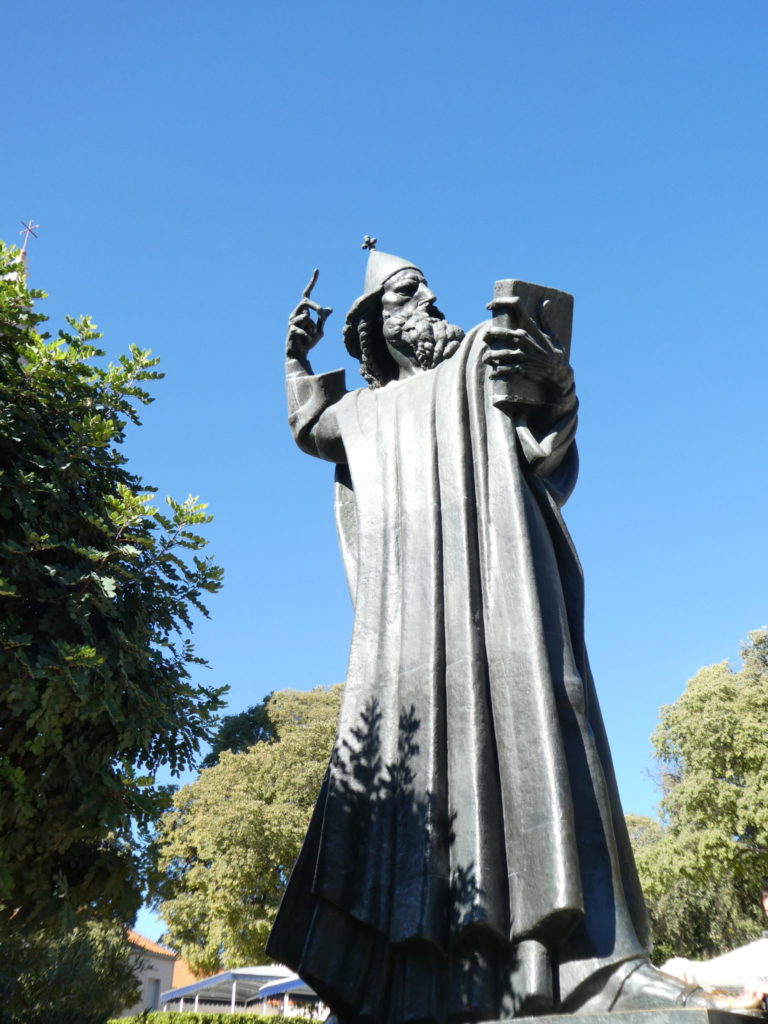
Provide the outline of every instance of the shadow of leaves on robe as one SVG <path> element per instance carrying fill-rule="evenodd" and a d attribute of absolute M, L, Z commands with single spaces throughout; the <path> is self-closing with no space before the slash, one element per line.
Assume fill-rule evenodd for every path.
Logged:
<path fill-rule="evenodd" d="M 339 741 L 332 757 L 323 836 L 338 867 L 338 885 L 332 901 L 349 915 L 349 936 L 339 934 L 339 921 L 331 941 L 338 941 L 341 963 L 354 963 L 359 982 L 352 987 L 348 978 L 325 979 L 345 990 L 339 1008 L 343 1015 L 353 1012 L 356 1021 L 470 1021 L 510 1015 L 510 978 L 514 957 L 511 945 L 487 924 L 483 903 L 485 894 L 478 882 L 474 863 L 452 863 L 451 851 L 455 841 L 456 811 L 448 806 L 446 772 L 432 774 L 441 791 L 423 788 L 418 774 L 424 770 L 419 741 L 421 725 L 414 706 L 399 709 L 396 755 L 387 761 L 383 755 L 384 718 L 379 700 L 373 699 L 364 707 L 355 726 Z"/>

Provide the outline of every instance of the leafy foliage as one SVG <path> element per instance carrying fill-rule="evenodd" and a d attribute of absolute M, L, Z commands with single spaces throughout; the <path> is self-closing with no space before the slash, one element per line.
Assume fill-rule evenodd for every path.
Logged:
<path fill-rule="evenodd" d="M 211 740 L 211 750 L 201 763 L 203 768 L 212 767 L 218 763 L 221 754 L 225 751 L 236 753 L 243 751 L 259 742 L 276 738 L 276 732 L 267 710 L 268 701 L 272 695 L 268 694 L 263 701 L 239 713 L 223 717 L 219 726 Z"/>
<path fill-rule="evenodd" d="M 33 306 L 45 293 L 29 289 L 18 251 L 0 246 L 0 668 L 3 680 L 0 703 L 0 933 L 13 917 L 12 931 L 72 917 L 89 906 L 128 921 L 138 906 L 146 868 L 141 845 L 147 829 L 169 803 L 168 789 L 154 782 L 161 765 L 176 773 L 192 765 L 201 740 L 207 737 L 223 692 L 191 682 L 190 665 L 204 665 L 189 640 L 192 610 L 207 614 L 201 596 L 219 589 L 223 571 L 200 553 L 206 542 L 198 531 L 210 518 L 199 500 L 169 501 L 166 512 L 152 507 L 150 490 L 127 467 L 121 448 L 128 424 L 139 424 L 137 408 L 151 400 L 143 385 L 160 377 L 150 353 L 134 347 L 114 365 L 100 366 L 99 334 L 88 318 L 70 319 L 54 339 L 38 330 L 45 319 Z"/>
<path fill-rule="evenodd" d="M 0 944 L 0 1024 L 102 1024 L 109 1015 L 137 1001 L 139 988 L 130 958 L 131 951 L 124 929 L 111 924 L 90 923 L 80 925 L 71 931 L 57 937 L 45 932 L 13 937 Z"/>
<path fill-rule="evenodd" d="M 663 837 L 664 833 L 663 826 L 656 820 L 646 816 L 631 814 L 626 814 L 625 819 L 630 839 L 635 855 L 651 847 Z"/>
<path fill-rule="evenodd" d="M 265 961 L 264 946 L 289 874 L 299 850 L 326 769 L 335 734 L 342 689 L 341 685 L 304 692 L 282 691 L 272 695 L 265 706 L 278 738 L 262 742 L 241 753 L 223 752 L 217 765 L 202 771 L 198 779 L 175 794 L 173 809 L 162 817 L 158 830 L 159 865 L 166 876 L 159 891 L 159 911 L 168 926 L 166 939 L 196 971 L 212 971 Z"/>
<path fill-rule="evenodd" d="M 630 829 L 656 944 L 655 958 L 661 960 L 673 955 L 704 959 L 757 938 L 764 921 L 758 897 L 768 870 L 768 630 L 754 631 L 742 651 L 743 667 L 735 672 L 725 662 L 701 669 L 688 683 L 685 691 L 674 704 L 664 707 L 653 740 L 661 770 L 663 830 L 657 823 Z"/>

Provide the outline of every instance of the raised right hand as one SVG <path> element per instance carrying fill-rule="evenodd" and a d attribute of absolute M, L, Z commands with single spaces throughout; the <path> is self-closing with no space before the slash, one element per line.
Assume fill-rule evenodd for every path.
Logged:
<path fill-rule="evenodd" d="M 300 301 L 292 312 L 289 317 L 286 341 L 286 356 L 290 358 L 305 359 L 308 353 L 322 337 L 325 321 L 332 312 L 332 308 L 322 307 L 309 299 L 318 277 L 319 271 L 315 269 L 309 282 L 302 294 Z M 311 312 L 316 313 L 317 319 L 312 319 Z"/>

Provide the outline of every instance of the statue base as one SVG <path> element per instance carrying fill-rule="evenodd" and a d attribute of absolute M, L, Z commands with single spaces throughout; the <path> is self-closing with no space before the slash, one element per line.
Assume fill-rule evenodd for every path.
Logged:
<path fill-rule="evenodd" d="M 766 1015 L 761 1011 L 740 1010 L 736 1011 L 703 1008 L 668 1007 L 652 1009 L 581 1014 L 567 1013 L 514 1018 L 514 1024 L 565 1024 L 565 1021 L 571 1021 L 575 1024 L 756 1024 L 756 1021 L 767 1020 Z M 507 1021 L 488 1021 L 483 1024 L 511 1024 Z"/>

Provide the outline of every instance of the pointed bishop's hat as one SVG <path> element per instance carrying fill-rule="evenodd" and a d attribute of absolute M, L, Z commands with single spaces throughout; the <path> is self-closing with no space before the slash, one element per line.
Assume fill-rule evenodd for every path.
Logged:
<path fill-rule="evenodd" d="M 423 273 L 415 264 L 399 257 L 370 248 L 364 283 L 364 293 L 353 304 L 347 314 L 343 332 L 344 342 L 349 353 L 359 361 L 362 355 L 357 327 L 360 317 L 374 307 L 374 300 L 381 296 L 387 280 L 400 270 L 411 269 Z"/>

